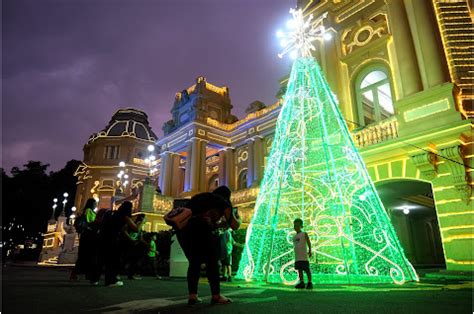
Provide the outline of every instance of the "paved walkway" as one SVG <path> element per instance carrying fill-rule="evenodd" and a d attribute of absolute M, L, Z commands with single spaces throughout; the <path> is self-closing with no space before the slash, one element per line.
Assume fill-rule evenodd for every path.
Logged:
<path fill-rule="evenodd" d="M 472 313 L 472 298 L 473 286 L 472 282 L 434 282 L 411 283 L 401 286 L 390 285 L 362 286 L 334 285 L 316 286 L 313 291 L 296 291 L 291 287 L 279 285 L 249 284 L 244 282 L 222 283 L 223 294 L 234 299 L 234 304 L 219 306 L 211 306 L 208 286 L 205 279 L 201 280 L 199 288 L 205 303 L 189 308 L 186 304 L 186 282 L 181 279 L 168 279 L 158 280 L 146 277 L 139 281 L 125 281 L 125 286 L 112 288 L 103 286 L 91 287 L 86 281 L 71 283 L 67 281 L 69 268 L 21 267 L 10 266 L 3 270 L 3 299 L 2 312 L 8 313 L 181 313 L 194 312 L 219 313 L 376 313 Z"/>

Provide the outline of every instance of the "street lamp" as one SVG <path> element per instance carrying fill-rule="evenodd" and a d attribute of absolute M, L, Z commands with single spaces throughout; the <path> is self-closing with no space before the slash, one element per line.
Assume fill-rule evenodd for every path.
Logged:
<path fill-rule="evenodd" d="M 120 170 L 117 175 L 117 179 L 118 178 L 120 183 L 116 190 L 116 194 L 119 194 L 124 193 L 124 190 L 129 183 L 129 176 L 126 172 L 126 168 L 125 170 Z M 125 162 L 124 161 L 122 161 L 118 163 L 120 168 L 125 168 L 126 166 Z"/>
<path fill-rule="evenodd" d="M 57 207 L 57 204 L 58 200 L 59 199 L 55 198 L 53 200 L 52 210 L 53 208 L 52 213 L 51 220 L 55 220 L 55 211 Z"/>
<path fill-rule="evenodd" d="M 66 210 L 67 196 L 65 196 L 63 202 L 63 211 L 64 212 L 60 213 L 65 215 L 66 213 L 66 212 L 65 208 Z M 66 194 L 68 193 L 63 193 Z"/>
<path fill-rule="evenodd" d="M 155 151 L 155 146 L 151 144 L 149 145 L 148 145 L 147 149 L 149 153 L 148 157 L 144 159 L 144 162 L 147 164 L 148 168 L 148 177 L 145 179 L 151 181 L 151 178 L 156 170 L 154 169 L 154 165 L 156 160 L 156 156 L 152 153 Z"/>

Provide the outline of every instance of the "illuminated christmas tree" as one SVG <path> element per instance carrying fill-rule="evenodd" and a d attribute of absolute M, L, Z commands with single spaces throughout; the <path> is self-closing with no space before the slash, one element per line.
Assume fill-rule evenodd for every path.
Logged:
<path fill-rule="evenodd" d="M 314 283 L 401 283 L 419 279 L 406 257 L 386 212 L 339 110 L 337 102 L 327 83 L 319 66 L 309 51 L 314 50 L 311 41 L 325 37 L 325 31 L 322 25 L 323 16 L 313 23 L 311 15 L 305 22 L 300 11 L 290 10 L 294 18 L 290 24 L 292 31 L 285 34 L 278 33 L 283 39 L 286 47 L 282 54 L 297 54 L 292 69 L 284 101 L 277 123 L 272 148 L 268 159 L 252 219 L 247 231 L 246 244 L 239 267 L 237 278 L 277 283 L 294 284 L 299 280 L 294 267 L 294 255 L 292 238 L 295 233 L 293 226 L 294 219 L 301 218 L 312 243 L 313 257 L 309 260 Z"/>

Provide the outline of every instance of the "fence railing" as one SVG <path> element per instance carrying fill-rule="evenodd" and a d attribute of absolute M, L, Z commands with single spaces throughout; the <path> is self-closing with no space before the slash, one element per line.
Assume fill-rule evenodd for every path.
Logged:
<path fill-rule="evenodd" d="M 398 122 L 395 116 L 391 118 L 377 122 L 378 123 L 368 125 L 362 129 L 352 132 L 353 139 L 357 147 L 365 147 L 392 139 L 398 138 Z"/>

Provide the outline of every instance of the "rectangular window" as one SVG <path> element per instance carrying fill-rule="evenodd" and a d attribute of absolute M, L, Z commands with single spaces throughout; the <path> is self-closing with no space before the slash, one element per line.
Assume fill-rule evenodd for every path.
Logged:
<path fill-rule="evenodd" d="M 118 159 L 119 157 L 119 150 L 120 146 L 106 146 L 105 151 L 105 159 Z"/>
<path fill-rule="evenodd" d="M 54 238 L 49 238 L 44 240 L 44 245 L 42 245 L 46 248 L 55 246 L 54 245 Z"/>

